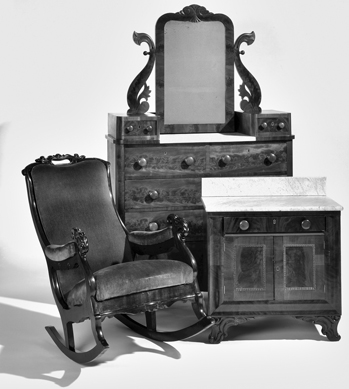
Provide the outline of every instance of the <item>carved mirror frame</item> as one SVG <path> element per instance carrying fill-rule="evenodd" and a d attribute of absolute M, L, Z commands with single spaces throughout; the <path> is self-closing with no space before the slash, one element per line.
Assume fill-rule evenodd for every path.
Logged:
<path fill-rule="evenodd" d="M 156 36 L 156 71 L 155 75 L 156 81 L 156 114 L 160 117 L 159 122 L 161 133 L 183 133 L 232 132 L 234 123 L 234 27 L 230 18 L 223 14 L 215 14 L 210 12 L 204 7 L 196 5 L 191 5 L 186 7 L 182 11 L 175 13 L 168 13 L 161 16 L 157 21 L 155 30 Z M 187 22 L 192 23 L 219 22 L 223 24 L 225 31 L 225 120 L 220 123 L 207 123 L 165 124 L 164 119 L 166 106 L 165 95 L 165 27 L 169 21 Z M 209 52 L 204 54 L 210 56 Z"/>

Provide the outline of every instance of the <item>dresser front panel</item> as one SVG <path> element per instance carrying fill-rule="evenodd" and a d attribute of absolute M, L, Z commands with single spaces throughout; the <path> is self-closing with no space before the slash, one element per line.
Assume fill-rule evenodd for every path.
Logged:
<path fill-rule="evenodd" d="M 139 146 L 135 148 L 131 147 L 125 149 L 124 167 L 126 179 L 149 177 L 159 177 L 199 176 L 205 172 L 206 168 L 206 150 L 205 146 L 200 146 L 196 145 L 190 146 L 185 146 L 181 145 L 173 146 L 160 145 L 160 147 L 155 147 Z M 141 159 L 146 166 L 141 166 Z"/>
<path fill-rule="evenodd" d="M 201 178 L 192 178 L 190 179 L 160 179 L 138 180 L 129 180 L 125 182 L 125 207 L 126 211 L 134 209 L 140 209 L 164 208 L 169 210 L 171 209 L 193 207 L 202 207 L 201 194 Z"/>
<path fill-rule="evenodd" d="M 288 153 L 286 141 L 281 143 L 245 144 L 223 145 L 212 145 L 210 148 L 209 162 L 207 168 L 211 175 L 242 176 L 276 174 L 287 175 L 288 167 Z"/>

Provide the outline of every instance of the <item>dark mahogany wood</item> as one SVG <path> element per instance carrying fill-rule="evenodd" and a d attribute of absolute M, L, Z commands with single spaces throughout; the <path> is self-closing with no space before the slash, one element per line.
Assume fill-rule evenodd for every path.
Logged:
<path fill-rule="evenodd" d="M 302 212 L 291 212 L 232 212 L 207 214 L 209 295 L 208 312 L 216 321 L 209 340 L 213 343 L 219 343 L 227 334 L 229 327 L 243 323 L 246 319 L 260 315 L 288 315 L 321 325 L 323 334 L 327 336 L 328 340 L 335 341 L 340 339 L 337 328 L 341 315 L 341 269 L 340 236 L 340 213 L 335 211 Z"/>
<path fill-rule="evenodd" d="M 133 37 L 134 42 L 138 45 L 141 45 L 141 43 L 147 43 L 149 47 L 149 52 L 143 52 L 144 55 L 149 55 L 148 62 L 142 70 L 132 82 L 127 93 L 127 102 L 129 106 L 129 110 L 127 112 L 128 115 L 133 115 L 142 114 L 146 113 L 149 109 L 149 104 L 147 101 L 150 95 L 150 89 L 146 82 L 150 75 L 154 66 L 155 60 L 155 45 L 150 36 L 144 33 L 140 33 L 134 32 Z M 141 91 L 142 87 L 144 89 Z"/>
<path fill-rule="evenodd" d="M 197 5 L 191 5 L 178 12 L 174 13 L 168 13 L 161 16 L 156 23 L 156 111 L 160 118 L 161 133 L 180 133 L 203 132 L 233 132 L 234 122 L 234 27 L 230 18 L 223 14 L 215 14 L 207 10 L 205 7 Z M 225 30 L 225 52 L 226 56 L 225 63 L 225 89 L 225 123 L 209 124 L 176 124 L 168 125 L 164 124 L 164 112 L 166 104 L 164 96 L 164 62 L 165 64 L 164 30 L 165 24 L 170 21 L 178 21 L 194 23 L 203 23 L 211 21 L 217 21 L 223 23 Z"/>
<path fill-rule="evenodd" d="M 235 43 L 234 49 L 235 59 L 235 65 L 238 72 L 243 82 L 240 86 L 239 93 L 242 99 L 240 106 L 243 111 L 249 113 L 260 113 L 261 111 L 260 102 L 261 104 L 261 89 L 256 79 L 247 69 L 243 64 L 241 60 L 240 55 L 244 55 L 246 53 L 244 51 L 240 51 L 240 47 L 242 43 L 247 43 L 247 45 L 251 45 L 255 40 L 255 32 L 241 34 L 237 39 Z"/>

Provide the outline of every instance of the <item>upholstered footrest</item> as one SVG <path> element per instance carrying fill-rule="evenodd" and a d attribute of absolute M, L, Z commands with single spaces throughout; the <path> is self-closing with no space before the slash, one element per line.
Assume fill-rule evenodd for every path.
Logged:
<path fill-rule="evenodd" d="M 193 271 L 191 267 L 186 264 L 179 261 L 158 259 L 156 260 L 143 260 L 118 264 L 105 268 L 94 273 L 97 288 L 96 297 L 96 301 L 102 301 L 131 294 L 143 292 L 154 289 L 165 288 L 192 283 L 193 281 Z M 86 285 L 85 280 L 80 280 L 66 296 L 66 300 L 69 307 L 82 305 L 86 297 Z"/>

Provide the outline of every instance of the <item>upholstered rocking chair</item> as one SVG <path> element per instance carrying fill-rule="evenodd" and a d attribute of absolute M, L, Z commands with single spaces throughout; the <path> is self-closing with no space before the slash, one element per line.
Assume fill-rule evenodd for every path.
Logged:
<path fill-rule="evenodd" d="M 58 347 L 66 356 L 79 363 L 87 363 L 99 356 L 109 347 L 103 335 L 102 322 L 106 317 L 115 317 L 135 331 L 144 336 L 159 341 L 169 341 L 188 338 L 204 330 L 212 325 L 211 319 L 205 313 L 202 294 L 197 283 L 197 266 L 193 256 L 185 244 L 188 228 L 186 220 L 170 214 L 168 218 L 169 227 L 156 231 L 128 232 L 115 209 L 111 189 L 109 163 L 99 159 L 75 155 L 57 155 L 45 158 L 41 157 L 21 171 L 25 175 L 30 208 L 36 231 L 45 255 L 52 290 L 61 318 L 65 340 L 54 327 L 45 327 Z M 155 311 L 169 306 L 179 300 L 192 302 L 192 306 L 197 318 L 193 325 L 177 331 L 159 332 L 156 327 Z M 91 350 L 80 352 L 75 349 L 73 324 L 90 319 L 93 336 L 96 344 Z M 182 260 L 164 259 L 154 259 L 159 254 L 176 249 Z M 147 325 L 142 325 L 128 315 L 145 313 Z"/>

